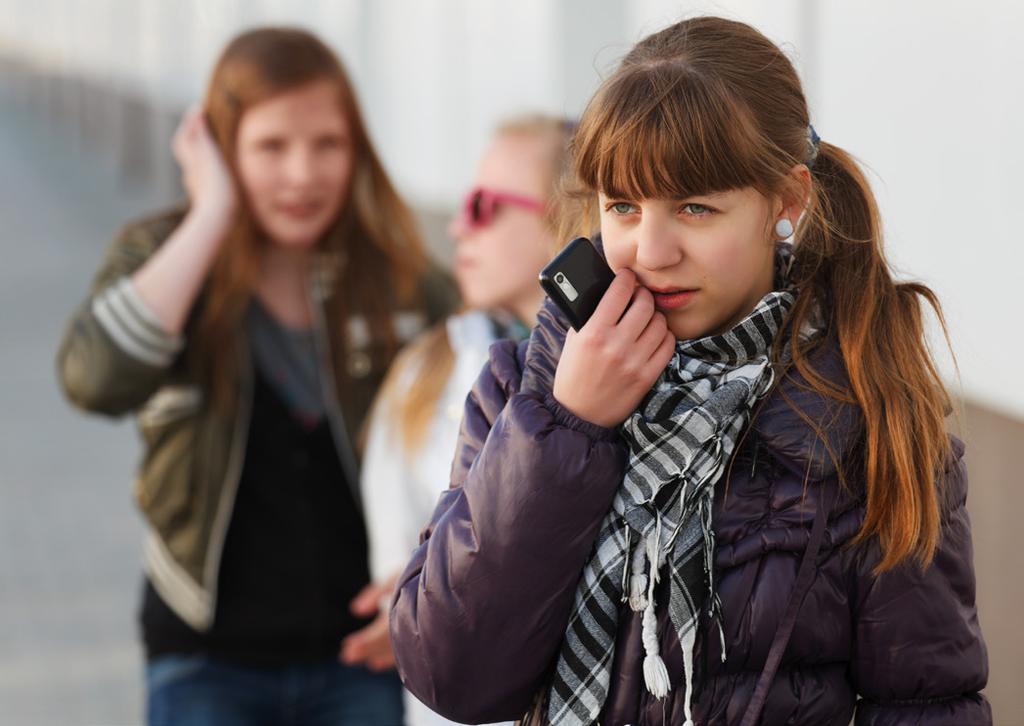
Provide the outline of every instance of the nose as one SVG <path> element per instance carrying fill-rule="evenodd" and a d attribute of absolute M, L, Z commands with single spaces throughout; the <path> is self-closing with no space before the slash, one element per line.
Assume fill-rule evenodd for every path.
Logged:
<path fill-rule="evenodd" d="M 468 236 L 470 229 L 465 213 L 461 211 L 452 216 L 448 224 L 447 231 L 450 238 L 457 241 L 462 241 Z"/>
<path fill-rule="evenodd" d="M 683 257 L 683 247 L 679 231 L 663 220 L 658 219 L 656 215 L 650 215 L 642 219 L 635 232 L 635 260 L 639 267 L 650 270 L 657 270 L 671 267 L 679 263 Z"/>
<path fill-rule="evenodd" d="M 304 145 L 295 144 L 285 159 L 285 174 L 289 183 L 296 186 L 302 186 L 310 183 L 315 177 L 316 158 L 313 151 Z"/>

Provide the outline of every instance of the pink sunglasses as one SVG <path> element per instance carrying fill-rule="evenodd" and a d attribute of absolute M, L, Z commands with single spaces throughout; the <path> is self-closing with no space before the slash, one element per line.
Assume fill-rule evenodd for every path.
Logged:
<path fill-rule="evenodd" d="M 539 213 L 544 210 L 544 203 L 536 199 L 511 193 L 507 193 L 480 187 L 476 187 L 467 194 L 463 203 L 463 212 L 464 220 L 470 228 L 476 229 L 488 226 L 493 220 L 499 206 L 505 204 L 515 206 Z"/>

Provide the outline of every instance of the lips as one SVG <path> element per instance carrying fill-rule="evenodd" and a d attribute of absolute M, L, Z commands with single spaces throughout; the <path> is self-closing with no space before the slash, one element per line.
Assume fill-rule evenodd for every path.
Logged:
<path fill-rule="evenodd" d="M 650 287 L 649 288 L 654 298 L 655 306 L 661 310 L 674 310 L 682 308 L 689 304 L 694 298 L 700 289 L 692 288 L 664 288 L 662 289 Z"/>
<path fill-rule="evenodd" d="M 285 215 L 297 219 L 302 219 L 315 216 L 323 209 L 323 204 L 318 201 L 310 201 L 306 202 L 300 202 L 284 204 L 279 204 L 277 208 Z"/>

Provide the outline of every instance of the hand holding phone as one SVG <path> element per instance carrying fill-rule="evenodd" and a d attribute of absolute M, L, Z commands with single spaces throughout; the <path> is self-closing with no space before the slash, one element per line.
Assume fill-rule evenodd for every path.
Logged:
<path fill-rule="evenodd" d="M 655 309 L 653 296 L 646 288 L 638 286 L 635 274 L 626 268 L 614 275 L 588 318 L 586 306 L 575 309 L 569 319 L 584 320 L 578 329 L 569 330 L 555 373 L 553 395 L 560 404 L 582 419 L 609 428 L 622 423 L 636 408 L 667 365 L 675 349 L 675 337 L 668 329 L 664 315 Z M 573 282 L 573 286 L 579 294 L 575 300 L 569 300 L 571 294 L 565 293 L 566 304 L 582 301 L 582 292 Z M 580 283 L 585 291 L 596 289 L 601 283 Z"/>

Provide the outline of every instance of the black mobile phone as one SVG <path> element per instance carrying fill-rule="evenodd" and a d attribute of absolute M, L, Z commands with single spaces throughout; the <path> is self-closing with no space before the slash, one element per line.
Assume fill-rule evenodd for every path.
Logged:
<path fill-rule="evenodd" d="M 580 330 L 590 318 L 615 276 L 589 239 L 579 236 L 570 242 L 542 271 L 539 277 L 541 285 L 548 295 L 566 315 L 574 329 Z"/>

